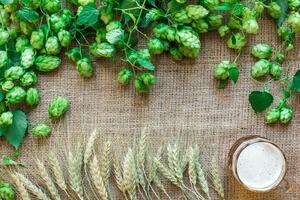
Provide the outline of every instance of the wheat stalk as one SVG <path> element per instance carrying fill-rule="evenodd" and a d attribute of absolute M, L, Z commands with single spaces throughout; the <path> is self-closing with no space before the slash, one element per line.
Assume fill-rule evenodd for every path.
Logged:
<path fill-rule="evenodd" d="M 39 187 L 34 184 L 27 178 L 23 175 L 19 173 L 16 173 L 17 178 L 21 181 L 26 188 L 39 199 L 42 200 L 51 200 L 44 191 L 41 190 L 40 187 Z"/>
<path fill-rule="evenodd" d="M 196 163 L 197 159 L 196 150 L 192 147 L 190 147 L 188 151 L 189 151 L 189 155 L 188 168 L 189 179 L 192 184 L 195 185 L 197 184 L 197 180 Z"/>
<path fill-rule="evenodd" d="M 122 184 L 123 182 L 123 174 L 121 166 L 119 162 L 118 160 L 117 162 L 117 157 L 115 154 L 113 162 L 114 174 L 117 185 L 120 190 L 124 193 L 125 191 Z"/>
<path fill-rule="evenodd" d="M 136 189 L 138 182 L 138 176 L 137 174 L 135 160 L 134 153 L 131 148 L 129 148 L 127 153 L 125 156 L 123 163 L 123 180 L 122 184 L 125 191 L 126 190 L 127 191 L 131 199 L 135 199 L 136 197 Z"/>
<path fill-rule="evenodd" d="M 95 142 L 98 135 L 98 133 L 95 129 L 90 136 L 87 142 L 87 143 L 84 154 L 84 164 L 87 165 L 90 160 L 91 156 L 92 156 L 93 148 Z"/>
<path fill-rule="evenodd" d="M 59 200 L 61 199 L 56 187 L 55 186 L 55 185 L 50 176 L 44 164 L 38 159 L 36 159 L 36 163 L 41 177 L 44 181 L 49 191 L 53 198 L 57 199 L 55 200 Z"/>
<path fill-rule="evenodd" d="M 138 177 L 139 184 L 141 185 L 144 190 L 145 190 L 146 185 L 144 173 L 145 167 L 146 152 L 147 148 L 147 144 L 148 136 L 146 132 L 146 129 L 143 129 L 140 140 L 139 141 L 138 149 L 136 157 L 137 162 L 136 166 Z"/>
<path fill-rule="evenodd" d="M 211 162 L 211 168 L 212 182 L 215 190 L 222 198 L 223 200 L 224 198 L 224 191 L 222 183 L 219 175 L 218 168 L 218 164 L 215 158 L 216 157 L 214 157 Z"/>
<path fill-rule="evenodd" d="M 49 158 L 50 168 L 54 176 L 55 181 L 58 186 L 63 190 L 65 191 L 67 188 L 67 186 L 64 177 L 63 171 L 61 167 L 57 157 L 55 153 L 51 151 L 49 155 Z"/>
<path fill-rule="evenodd" d="M 102 177 L 105 184 L 107 185 L 109 180 L 110 174 L 110 164 L 111 162 L 110 157 L 111 149 L 111 145 L 110 141 L 107 141 L 104 145 L 102 156 L 101 158 L 102 164 L 100 168 L 101 177 Z"/>
<path fill-rule="evenodd" d="M 24 185 L 20 180 L 15 174 L 11 174 L 11 176 L 15 183 L 17 189 L 20 195 L 23 200 L 31 200 L 30 196 L 29 195 L 29 194 Z"/>
<path fill-rule="evenodd" d="M 83 197 L 82 178 L 81 174 L 82 160 L 82 151 L 78 151 L 78 155 L 76 156 L 74 156 L 69 150 L 68 157 L 68 170 L 70 181 L 71 188 L 75 191 L 80 199 L 84 199 Z"/>
<path fill-rule="evenodd" d="M 90 173 L 92 177 L 93 182 L 102 200 L 108 200 L 108 194 L 107 190 L 105 186 L 105 184 L 101 175 L 101 173 L 98 160 L 96 156 L 94 156 L 90 164 Z"/>

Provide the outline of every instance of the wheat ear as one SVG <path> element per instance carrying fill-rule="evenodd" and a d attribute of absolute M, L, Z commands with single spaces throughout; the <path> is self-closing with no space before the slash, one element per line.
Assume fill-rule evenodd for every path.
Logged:
<path fill-rule="evenodd" d="M 166 178 L 170 181 L 175 185 L 179 187 L 181 187 L 177 180 L 177 179 L 172 172 L 163 165 L 160 160 L 157 159 L 159 158 L 155 158 L 154 162 L 155 162 L 159 170 L 165 178 Z"/>
<path fill-rule="evenodd" d="M 182 183 L 183 179 L 182 164 L 179 157 L 179 148 L 177 143 L 176 142 L 173 146 L 169 144 L 167 148 L 167 152 L 168 158 L 169 167 L 172 172 L 176 178 L 178 182 Z"/>
<path fill-rule="evenodd" d="M 134 153 L 130 147 L 124 159 L 123 164 L 123 180 L 122 184 L 125 191 L 126 190 L 129 195 L 131 199 L 136 199 L 136 189 L 138 182 L 138 176 L 137 174 L 135 160 Z"/>
<path fill-rule="evenodd" d="M 211 162 L 211 168 L 212 182 L 215 190 L 222 198 L 223 200 L 224 198 L 224 191 L 222 183 L 219 175 L 218 168 L 218 164 L 215 158 L 216 157 L 214 157 Z"/>
<path fill-rule="evenodd" d="M 195 164 L 197 173 L 197 178 L 201 186 L 202 191 L 207 195 L 208 199 L 211 199 L 210 195 L 209 190 L 208 182 L 204 171 L 201 163 L 199 159 L 200 158 L 198 158 Z M 199 157 L 199 154 L 196 156 Z"/>
<path fill-rule="evenodd" d="M 56 187 L 49 174 L 43 162 L 42 162 L 38 159 L 36 159 L 36 163 L 41 177 L 44 181 L 51 195 L 54 199 L 59 200 L 61 199 Z"/>
<path fill-rule="evenodd" d="M 39 187 L 34 184 L 27 178 L 23 175 L 18 173 L 16 173 L 16 175 L 18 178 L 28 190 L 38 198 L 38 199 L 43 200 L 51 200 L 44 191 L 41 190 L 40 187 Z"/>
<path fill-rule="evenodd" d="M 29 194 L 24 185 L 20 180 L 15 174 L 11 174 L 11 176 L 15 183 L 16 187 L 16 188 L 18 191 L 22 199 L 23 200 L 31 200 L 30 196 L 29 195 Z"/>
<path fill-rule="evenodd" d="M 117 161 L 117 157 L 118 156 L 114 155 L 113 163 L 114 173 L 115 178 L 117 185 L 117 186 L 120 190 L 121 191 L 124 193 L 124 189 L 122 184 L 123 182 L 123 174 L 121 166 L 118 160 Z"/>
<path fill-rule="evenodd" d="M 189 179 L 192 184 L 195 185 L 197 184 L 197 179 L 196 164 L 197 158 L 198 160 L 195 149 L 192 147 L 190 147 L 188 151 L 189 151 L 189 156 L 188 169 Z"/>
<path fill-rule="evenodd" d="M 67 188 L 67 186 L 64 177 L 63 171 L 57 157 L 55 153 L 51 151 L 49 155 L 49 158 L 50 168 L 54 176 L 56 184 L 63 190 L 65 191 Z"/>
<path fill-rule="evenodd" d="M 95 129 L 90 136 L 87 142 L 84 154 L 84 164 L 87 165 L 91 158 L 93 151 L 93 147 L 95 142 L 98 135 L 98 133 Z"/>
<path fill-rule="evenodd" d="M 136 167 L 138 176 L 139 183 L 143 188 L 145 190 L 146 185 L 144 172 L 145 170 L 145 162 L 146 156 L 147 144 L 148 136 L 146 132 L 146 129 L 143 129 L 140 140 L 139 139 L 138 149 L 136 157 L 137 165 Z"/>
<path fill-rule="evenodd" d="M 98 160 L 96 156 L 94 156 L 90 164 L 90 173 L 92 177 L 93 182 L 102 200 L 108 200 L 108 193 L 104 183 L 103 178 L 102 178 L 100 169 Z"/>
<path fill-rule="evenodd" d="M 82 158 L 82 152 L 81 154 L 79 150 L 79 154 L 76 156 L 74 156 L 69 150 L 68 157 L 68 170 L 70 181 L 71 188 L 76 192 L 78 196 L 81 200 L 84 199 L 83 196 L 82 180 L 81 176 Z"/>
<path fill-rule="evenodd" d="M 110 141 L 107 141 L 104 145 L 103 151 L 101 159 L 101 165 L 100 169 L 101 177 L 102 177 L 105 184 L 107 185 L 109 180 L 110 174 L 110 168 L 111 160 L 110 156 L 111 150 L 111 145 Z"/>

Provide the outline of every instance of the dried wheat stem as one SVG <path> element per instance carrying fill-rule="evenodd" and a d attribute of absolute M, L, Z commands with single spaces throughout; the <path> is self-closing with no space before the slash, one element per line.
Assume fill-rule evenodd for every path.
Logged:
<path fill-rule="evenodd" d="M 219 175 L 218 168 L 218 164 L 215 158 L 213 158 L 211 162 L 211 169 L 212 181 L 214 188 L 219 195 L 224 199 L 224 191 L 222 183 Z"/>
<path fill-rule="evenodd" d="M 166 178 L 170 181 L 175 185 L 179 187 L 180 187 L 182 186 L 178 183 L 177 179 L 170 170 L 165 167 L 158 159 L 156 159 L 153 161 L 157 163 L 156 164 L 159 170 L 165 178 Z"/>
<path fill-rule="evenodd" d="M 49 155 L 49 159 L 50 167 L 55 179 L 56 184 L 63 190 L 66 191 L 67 187 L 64 177 L 63 171 L 61 167 L 57 157 L 55 153 L 51 151 Z"/>
<path fill-rule="evenodd" d="M 101 177 L 102 177 L 105 184 L 107 185 L 109 180 L 110 174 L 110 168 L 111 160 L 110 156 L 111 150 L 111 145 L 110 141 L 107 141 L 104 145 L 103 151 L 101 159 L 101 165 L 100 169 Z"/>
<path fill-rule="evenodd" d="M 74 156 L 69 150 L 68 157 L 68 170 L 70 181 L 71 188 L 73 189 L 81 200 L 84 199 L 83 196 L 82 180 L 81 176 L 82 158 L 82 154 L 81 154 Z"/>
<path fill-rule="evenodd" d="M 54 199 L 59 200 L 61 199 L 56 187 L 49 174 L 43 162 L 42 162 L 38 159 L 36 159 L 36 163 L 41 177 L 44 181 L 51 195 Z"/>
<path fill-rule="evenodd" d="M 11 174 L 11 176 L 15 183 L 16 187 L 16 188 L 18 191 L 20 195 L 23 200 L 31 200 L 31 199 L 28 192 L 25 187 L 23 183 L 20 180 L 15 174 Z"/>
<path fill-rule="evenodd" d="M 98 135 L 98 133 L 95 129 L 90 136 L 87 142 L 87 143 L 84 154 L 84 165 L 87 165 L 90 160 L 92 155 L 93 149 L 94 144 Z"/>
<path fill-rule="evenodd" d="M 108 200 L 108 193 L 102 177 L 101 174 L 98 160 L 96 156 L 95 155 L 90 164 L 90 173 L 92 177 L 93 182 L 97 190 L 97 191 L 100 196 L 102 200 Z"/>
<path fill-rule="evenodd" d="M 41 190 L 40 187 L 39 187 L 34 184 L 27 178 L 23 175 L 18 173 L 16 173 L 16 175 L 18 178 L 31 193 L 35 195 L 38 199 L 43 200 L 51 200 L 44 191 Z"/>

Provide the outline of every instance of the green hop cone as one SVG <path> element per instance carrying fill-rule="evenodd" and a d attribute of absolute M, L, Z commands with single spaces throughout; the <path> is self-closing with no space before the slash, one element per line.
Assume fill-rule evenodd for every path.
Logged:
<path fill-rule="evenodd" d="M 0 24 L 2 24 L 2 25 L 7 27 L 9 24 L 9 15 L 7 11 L 1 7 L 0 10 Z"/>
<path fill-rule="evenodd" d="M 219 0 L 206 0 L 204 1 L 200 2 L 204 4 L 203 5 L 211 10 L 212 10 L 221 3 L 220 2 Z M 222 2 L 226 2 L 228 0 L 222 0 Z"/>
<path fill-rule="evenodd" d="M 24 87 L 27 87 L 35 85 L 37 81 L 37 77 L 36 73 L 32 71 L 28 71 L 27 73 L 26 71 L 20 79 L 20 85 Z"/>
<path fill-rule="evenodd" d="M 25 101 L 26 99 L 26 104 L 31 107 L 38 105 L 38 104 L 40 101 L 40 93 L 38 89 L 36 88 L 29 88 L 27 91 L 26 97 Z"/>
<path fill-rule="evenodd" d="M 214 69 L 214 77 L 219 80 L 224 80 L 228 79 L 229 75 L 229 72 L 228 71 L 231 66 L 230 61 L 223 61 L 217 65 Z"/>
<path fill-rule="evenodd" d="M 43 55 L 41 55 L 37 57 L 35 61 L 36 69 L 41 72 L 49 72 L 54 70 L 58 68 L 61 63 L 61 59 L 59 57 L 53 56 Z"/>
<path fill-rule="evenodd" d="M 122 29 L 122 25 L 120 21 L 111 21 L 110 23 L 106 25 L 106 32 L 110 32 L 110 31 L 118 29 Z"/>
<path fill-rule="evenodd" d="M 289 26 L 290 26 L 293 31 L 297 33 L 300 32 L 300 14 L 298 12 L 295 12 L 291 13 L 288 17 L 287 22 Z"/>
<path fill-rule="evenodd" d="M 221 37 L 223 37 L 229 33 L 230 32 L 230 28 L 226 25 L 223 25 L 218 28 L 218 32 Z"/>
<path fill-rule="evenodd" d="M 280 118 L 280 110 L 278 109 L 272 109 L 268 111 L 265 116 L 265 122 L 269 124 L 274 123 L 276 123 Z"/>
<path fill-rule="evenodd" d="M 140 49 L 136 52 L 138 53 L 138 57 L 148 60 L 150 60 L 151 56 L 151 55 L 148 49 Z"/>
<path fill-rule="evenodd" d="M 1 68 L 7 65 L 8 60 L 8 56 L 6 51 L 4 51 L 0 50 L 0 68 Z"/>
<path fill-rule="evenodd" d="M 192 49 L 199 49 L 200 51 L 201 45 L 198 35 L 192 30 L 186 29 L 182 29 L 176 32 L 176 38 L 175 36 L 176 41 L 184 46 L 189 48 Z"/>
<path fill-rule="evenodd" d="M 211 27 L 216 29 L 220 27 L 222 25 L 223 21 L 223 16 L 219 14 L 211 13 L 213 14 L 208 15 L 207 20 L 209 24 Z"/>
<path fill-rule="evenodd" d="M 31 46 L 36 49 L 42 49 L 44 47 L 44 43 L 45 37 L 43 30 L 39 29 L 38 31 L 33 31 L 31 35 L 30 42 Z"/>
<path fill-rule="evenodd" d="M 111 57 L 115 54 L 115 50 L 114 46 L 108 43 L 109 42 L 104 42 L 102 43 L 94 43 L 90 46 L 90 50 L 91 54 L 95 56 L 96 57 Z"/>
<path fill-rule="evenodd" d="M 192 26 L 194 29 L 198 34 L 208 32 L 209 28 L 209 27 L 208 23 L 204 20 L 202 19 L 198 19 L 200 20 L 194 21 L 192 22 Z"/>
<path fill-rule="evenodd" d="M 16 196 L 16 195 L 13 185 L 9 184 L 10 183 L 6 183 L 2 181 L 0 183 L 0 199 L 5 200 L 14 200 Z"/>
<path fill-rule="evenodd" d="M 288 0 L 288 7 L 293 10 L 295 10 L 300 7 L 300 0 Z"/>
<path fill-rule="evenodd" d="M 140 76 L 136 77 L 134 84 L 137 91 L 143 93 L 148 92 L 150 88 L 156 81 L 156 80 L 155 76 L 149 73 L 142 73 Z"/>
<path fill-rule="evenodd" d="M 191 23 L 192 22 L 192 18 L 191 18 L 187 15 L 187 11 L 184 9 L 182 9 L 180 10 L 173 15 L 173 20 L 178 23 L 187 24 Z"/>
<path fill-rule="evenodd" d="M 187 16 L 193 20 L 197 20 L 205 17 L 209 14 L 209 11 L 207 9 L 200 5 L 189 5 L 185 8 Z"/>
<path fill-rule="evenodd" d="M 237 32 L 239 33 L 235 33 L 228 39 L 227 43 L 228 47 L 233 49 L 240 50 L 246 45 L 247 39 L 246 41 L 246 37 L 243 33 Z"/>
<path fill-rule="evenodd" d="M 28 46 L 28 47 L 25 48 L 21 54 L 21 64 L 24 69 L 27 69 L 31 67 L 32 66 L 33 66 L 35 59 L 36 52 L 35 51 L 33 48 Z"/>
<path fill-rule="evenodd" d="M 156 8 L 150 8 L 152 9 L 148 9 L 150 10 L 146 13 L 145 18 L 146 19 L 144 23 L 145 23 L 146 27 L 149 26 L 150 23 L 154 21 L 156 21 L 163 17 L 164 16 L 164 12 L 160 9 Z"/>
<path fill-rule="evenodd" d="M 276 53 L 275 57 L 275 61 L 279 63 L 282 63 L 285 59 L 285 55 L 281 53 Z"/>
<path fill-rule="evenodd" d="M 96 34 L 96 38 L 95 39 L 97 43 L 105 42 L 106 40 L 106 29 L 102 28 L 98 28 L 100 29 L 97 29 Z"/>
<path fill-rule="evenodd" d="M 238 18 L 234 16 L 230 16 L 227 24 L 231 29 L 241 29 L 242 27 L 242 21 Z"/>
<path fill-rule="evenodd" d="M 117 75 L 117 80 L 120 84 L 124 85 L 128 85 L 129 82 L 133 76 L 133 72 L 129 69 L 128 68 L 125 68 L 121 69 Z"/>
<path fill-rule="evenodd" d="M 166 50 L 167 46 L 164 41 L 161 40 L 157 38 L 153 38 L 149 40 L 147 44 L 147 48 L 148 48 L 150 53 L 153 54 L 159 54 L 163 53 L 164 50 Z"/>
<path fill-rule="evenodd" d="M 22 67 L 18 66 L 14 66 L 12 67 L 11 67 L 6 70 L 5 69 L 4 76 L 6 80 L 19 80 L 20 78 L 24 73 L 24 69 Z"/>
<path fill-rule="evenodd" d="M 266 44 L 257 44 L 254 46 L 253 47 L 251 51 L 251 54 L 256 57 L 261 59 L 265 59 L 270 58 L 273 52 L 273 48 L 270 45 Z"/>
<path fill-rule="evenodd" d="M 35 28 L 35 24 L 30 23 L 26 21 L 20 21 L 20 27 L 21 33 L 22 33 L 27 36 L 30 36 L 34 30 Z"/>
<path fill-rule="evenodd" d="M 13 25 L 11 25 L 11 26 L 7 28 L 8 34 L 9 32 L 9 37 L 10 39 L 14 39 L 17 38 L 18 34 L 19 36 L 20 30 L 19 26 Z"/>
<path fill-rule="evenodd" d="M 60 43 L 62 47 L 66 47 L 70 46 L 72 40 L 71 33 L 68 31 L 64 30 L 60 30 L 58 33 L 58 38 Z"/>
<path fill-rule="evenodd" d="M 181 54 L 186 57 L 194 59 L 198 57 L 200 52 L 200 48 L 192 48 L 181 45 L 178 48 Z"/>
<path fill-rule="evenodd" d="M 0 46 L 6 44 L 9 40 L 9 32 L 8 31 L 3 29 L 4 28 L 0 28 Z"/>
<path fill-rule="evenodd" d="M 155 37 L 163 39 L 167 39 L 167 31 L 169 28 L 169 26 L 163 23 L 158 23 L 160 24 L 156 24 L 153 29 L 153 33 Z"/>
<path fill-rule="evenodd" d="M 54 30 L 52 31 L 57 32 L 62 29 L 66 28 L 66 24 L 67 25 L 63 19 L 59 14 L 52 14 L 50 17 L 50 24 L 51 30 Z"/>
<path fill-rule="evenodd" d="M 70 48 L 69 51 L 68 50 L 65 54 L 68 58 L 74 62 L 75 62 L 79 59 L 80 55 L 80 50 L 81 52 L 80 48 Z"/>
<path fill-rule="evenodd" d="M 249 19 L 244 21 L 243 22 L 242 27 L 245 32 L 249 34 L 257 34 L 259 30 L 259 26 L 257 21 L 255 20 L 257 19 Z"/>
<path fill-rule="evenodd" d="M 48 108 L 48 115 L 50 119 L 56 119 L 60 117 L 66 112 L 68 111 L 69 107 L 69 103 L 67 99 L 62 97 L 58 97 L 52 101 Z"/>
<path fill-rule="evenodd" d="M 25 99 L 26 95 L 26 91 L 21 87 L 20 86 L 16 86 L 14 87 L 10 90 L 8 91 L 6 95 L 6 99 L 9 104 L 16 104 L 21 102 Z"/>
<path fill-rule="evenodd" d="M 12 112 L 8 112 L 10 111 L 6 112 L 3 112 L 0 116 L 0 126 L 2 126 L 6 127 L 12 125 L 13 121 L 13 116 Z M 1 191 L 1 187 L 0 189 Z"/>
<path fill-rule="evenodd" d="M 61 4 L 60 0 L 42 0 L 42 9 L 48 13 L 50 14 L 57 13 L 61 8 Z"/>
<path fill-rule="evenodd" d="M 282 72 L 282 68 L 280 64 L 276 62 L 273 62 L 270 67 L 270 73 L 275 79 L 279 79 L 281 76 Z"/>
<path fill-rule="evenodd" d="M 70 26 L 73 23 L 74 17 L 73 11 L 67 8 L 63 8 L 60 13 L 61 13 L 61 17 L 63 21 L 64 22 L 66 27 Z"/>
<path fill-rule="evenodd" d="M 29 45 L 29 40 L 26 38 L 22 36 L 18 37 L 16 40 L 15 47 L 17 52 L 20 53 Z"/>
<path fill-rule="evenodd" d="M 85 58 L 82 59 L 76 62 L 76 68 L 80 75 L 84 77 L 91 77 L 93 74 L 93 68 L 92 64 L 89 59 Z"/>
<path fill-rule="evenodd" d="M 78 0 L 79 5 L 84 6 L 88 5 L 89 3 L 93 3 L 96 1 L 92 0 Z"/>
<path fill-rule="evenodd" d="M 277 31 L 277 35 L 282 39 L 286 41 L 287 41 L 289 40 L 291 35 L 293 35 L 293 34 L 290 28 L 282 26 L 278 28 Z"/>
<path fill-rule="evenodd" d="M 5 81 L 1 83 L 1 88 L 2 90 L 7 92 L 8 91 L 10 90 L 15 86 L 13 81 L 9 80 Z"/>
<path fill-rule="evenodd" d="M 57 37 L 56 36 L 52 36 L 48 38 L 45 45 L 45 48 L 48 55 L 55 55 L 59 54 L 61 50 L 61 46 Z"/>
<path fill-rule="evenodd" d="M 252 66 L 251 71 L 251 75 L 253 78 L 257 78 L 267 75 L 269 73 L 271 64 L 270 63 L 268 60 L 262 59 L 258 61 Z"/>
<path fill-rule="evenodd" d="M 39 123 L 37 124 L 32 128 L 31 132 L 34 137 L 46 137 L 50 135 L 52 131 L 52 128 L 48 125 L 44 123 Z"/>
<path fill-rule="evenodd" d="M 279 5 L 277 5 L 279 4 L 275 2 L 271 2 L 268 6 L 268 12 L 271 17 L 275 19 L 278 19 L 279 18 L 281 13 L 281 9 Z"/>
<path fill-rule="evenodd" d="M 290 107 L 283 107 L 280 112 L 280 120 L 282 123 L 286 123 L 290 122 L 291 118 L 292 120 L 293 113 L 293 109 Z"/>
<path fill-rule="evenodd" d="M 178 48 L 174 47 L 173 47 L 169 50 L 170 54 L 174 60 L 178 60 L 178 61 L 183 59 L 183 55 Z"/>
<path fill-rule="evenodd" d="M 255 12 L 255 16 L 258 17 L 263 13 L 264 9 L 264 4 L 261 2 L 260 1 L 256 1 L 253 9 Z"/>

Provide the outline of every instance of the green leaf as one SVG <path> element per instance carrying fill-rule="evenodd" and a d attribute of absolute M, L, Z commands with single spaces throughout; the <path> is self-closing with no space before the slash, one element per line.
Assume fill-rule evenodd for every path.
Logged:
<path fill-rule="evenodd" d="M 13 2 L 13 0 L 0 0 L 0 3 L 5 4 L 12 4 Z"/>
<path fill-rule="evenodd" d="M 228 79 L 224 79 L 226 80 L 220 80 L 217 86 L 218 89 L 224 89 L 228 83 Z"/>
<path fill-rule="evenodd" d="M 78 25 L 83 25 L 92 26 L 98 22 L 99 18 L 99 12 L 94 3 L 89 3 L 89 4 L 85 6 L 79 15 L 77 20 L 76 23 Z"/>
<path fill-rule="evenodd" d="M 116 29 L 112 30 L 106 33 L 106 40 L 111 44 L 115 44 L 123 40 L 124 38 L 124 30 L 120 29 Z"/>
<path fill-rule="evenodd" d="M 230 11 L 232 9 L 232 5 L 229 3 L 224 3 L 222 4 L 221 4 L 215 7 L 214 10 L 221 11 Z"/>
<path fill-rule="evenodd" d="M 293 90 L 297 90 L 295 91 L 300 92 L 300 69 L 298 69 L 294 76 L 292 81 L 290 85 L 290 89 Z"/>
<path fill-rule="evenodd" d="M 261 112 L 268 108 L 273 102 L 273 97 L 269 92 L 263 91 L 252 91 L 249 96 L 249 101 L 253 110 L 256 112 Z"/>
<path fill-rule="evenodd" d="M 3 101 L 5 96 L 4 95 L 2 91 L 0 91 L 0 102 Z"/>
<path fill-rule="evenodd" d="M 142 67 L 148 70 L 153 71 L 154 71 L 156 67 L 148 60 L 143 58 L 138 58 L 137 61 Z"/>
<path fill-rule="evenodd" d="M 157 7 L 156 4 L 156 0 L 147 0 L 147 1 L 151 6 L 156 7 Z"/>
<path fill-rule="evenodd" d="M 276 23 L 278 27 L 282 26 L 283 23 L 287 17 L 288 13 L 288 0 L 275 0 L 276 3 L 280 6 L 281 10 L 280 16 L 276 21 Z"/>
<path fill-rule="evenodd" d="M 11 156 L 5 156 L 2 158 L 2 162 L 1 164 L 5 166 L 20 166 L 25 167 L 25 165 L 20 162 L 15 161 Z"/>
<path fill-rule="evenodd" d="M 21 9 L 16 12 L 16 16 L 21 20 L 26 21 L 30 23 L 34 23 L 38 21 L 39 19 L 39 14 L 34 10 L 30 8 L 25 7 Z"/>
<path fill-rule="evenodd" d="M 138 17 L 139 14 L 141 10 L 141 8 L 139 8 L 139 6 L 140 2 L 136 0 L 123 0 L 120 5 L 121 10 L 122 9 L 126 9 L 126 14 L 131 13 L 134 17 Z"/>
<path fill-rule="evenodd" d="M 289 91 L 283 88 L 282 87 L 281 92 L 283 95 L 285 99 L 286 99 L 290 98 L 291 94 Z"/>
<path fill-rule="evenodd" d="M 237 41 L 235 36 L 234 33 L 231 37 L 232 44 L 234 44 L 235 45 Z"/>
<path fill-rule="evenodd" d="M 13 113 L 13 123 L 11 126 L 7 127 L 1 127 L 0 129 L 0 133 L 3 133 L 4 138 L 13 146 L 17 149 L 18 149 L 23 139 L 28 127 L 28 123 L 26 115 L 23 111 L 19 110 L 15 110 L 11 113 Z"/>
<path fill-rule="evenodd" d="M 239 75 L 239 69 L 236 67 L 231 67 L 233 68 L 229 68 L 229 71 L 228 69 L 230 79 L 235 83 L 237 82 Z"/>
<path fill-rule="evenodd" d="M 242 14 L 244 9 L 244 5 L 240 3 L 237 3 L 233 5 L 231 12 L 233 15 L 241 15 Z"/>
<path fill-rule="evenodd" d="M 179 3 L 175 0 L 171 0 L 168 4 L 168 13 L 173 13 L 178 11 L 182 9 L 182 4 Z"/>

